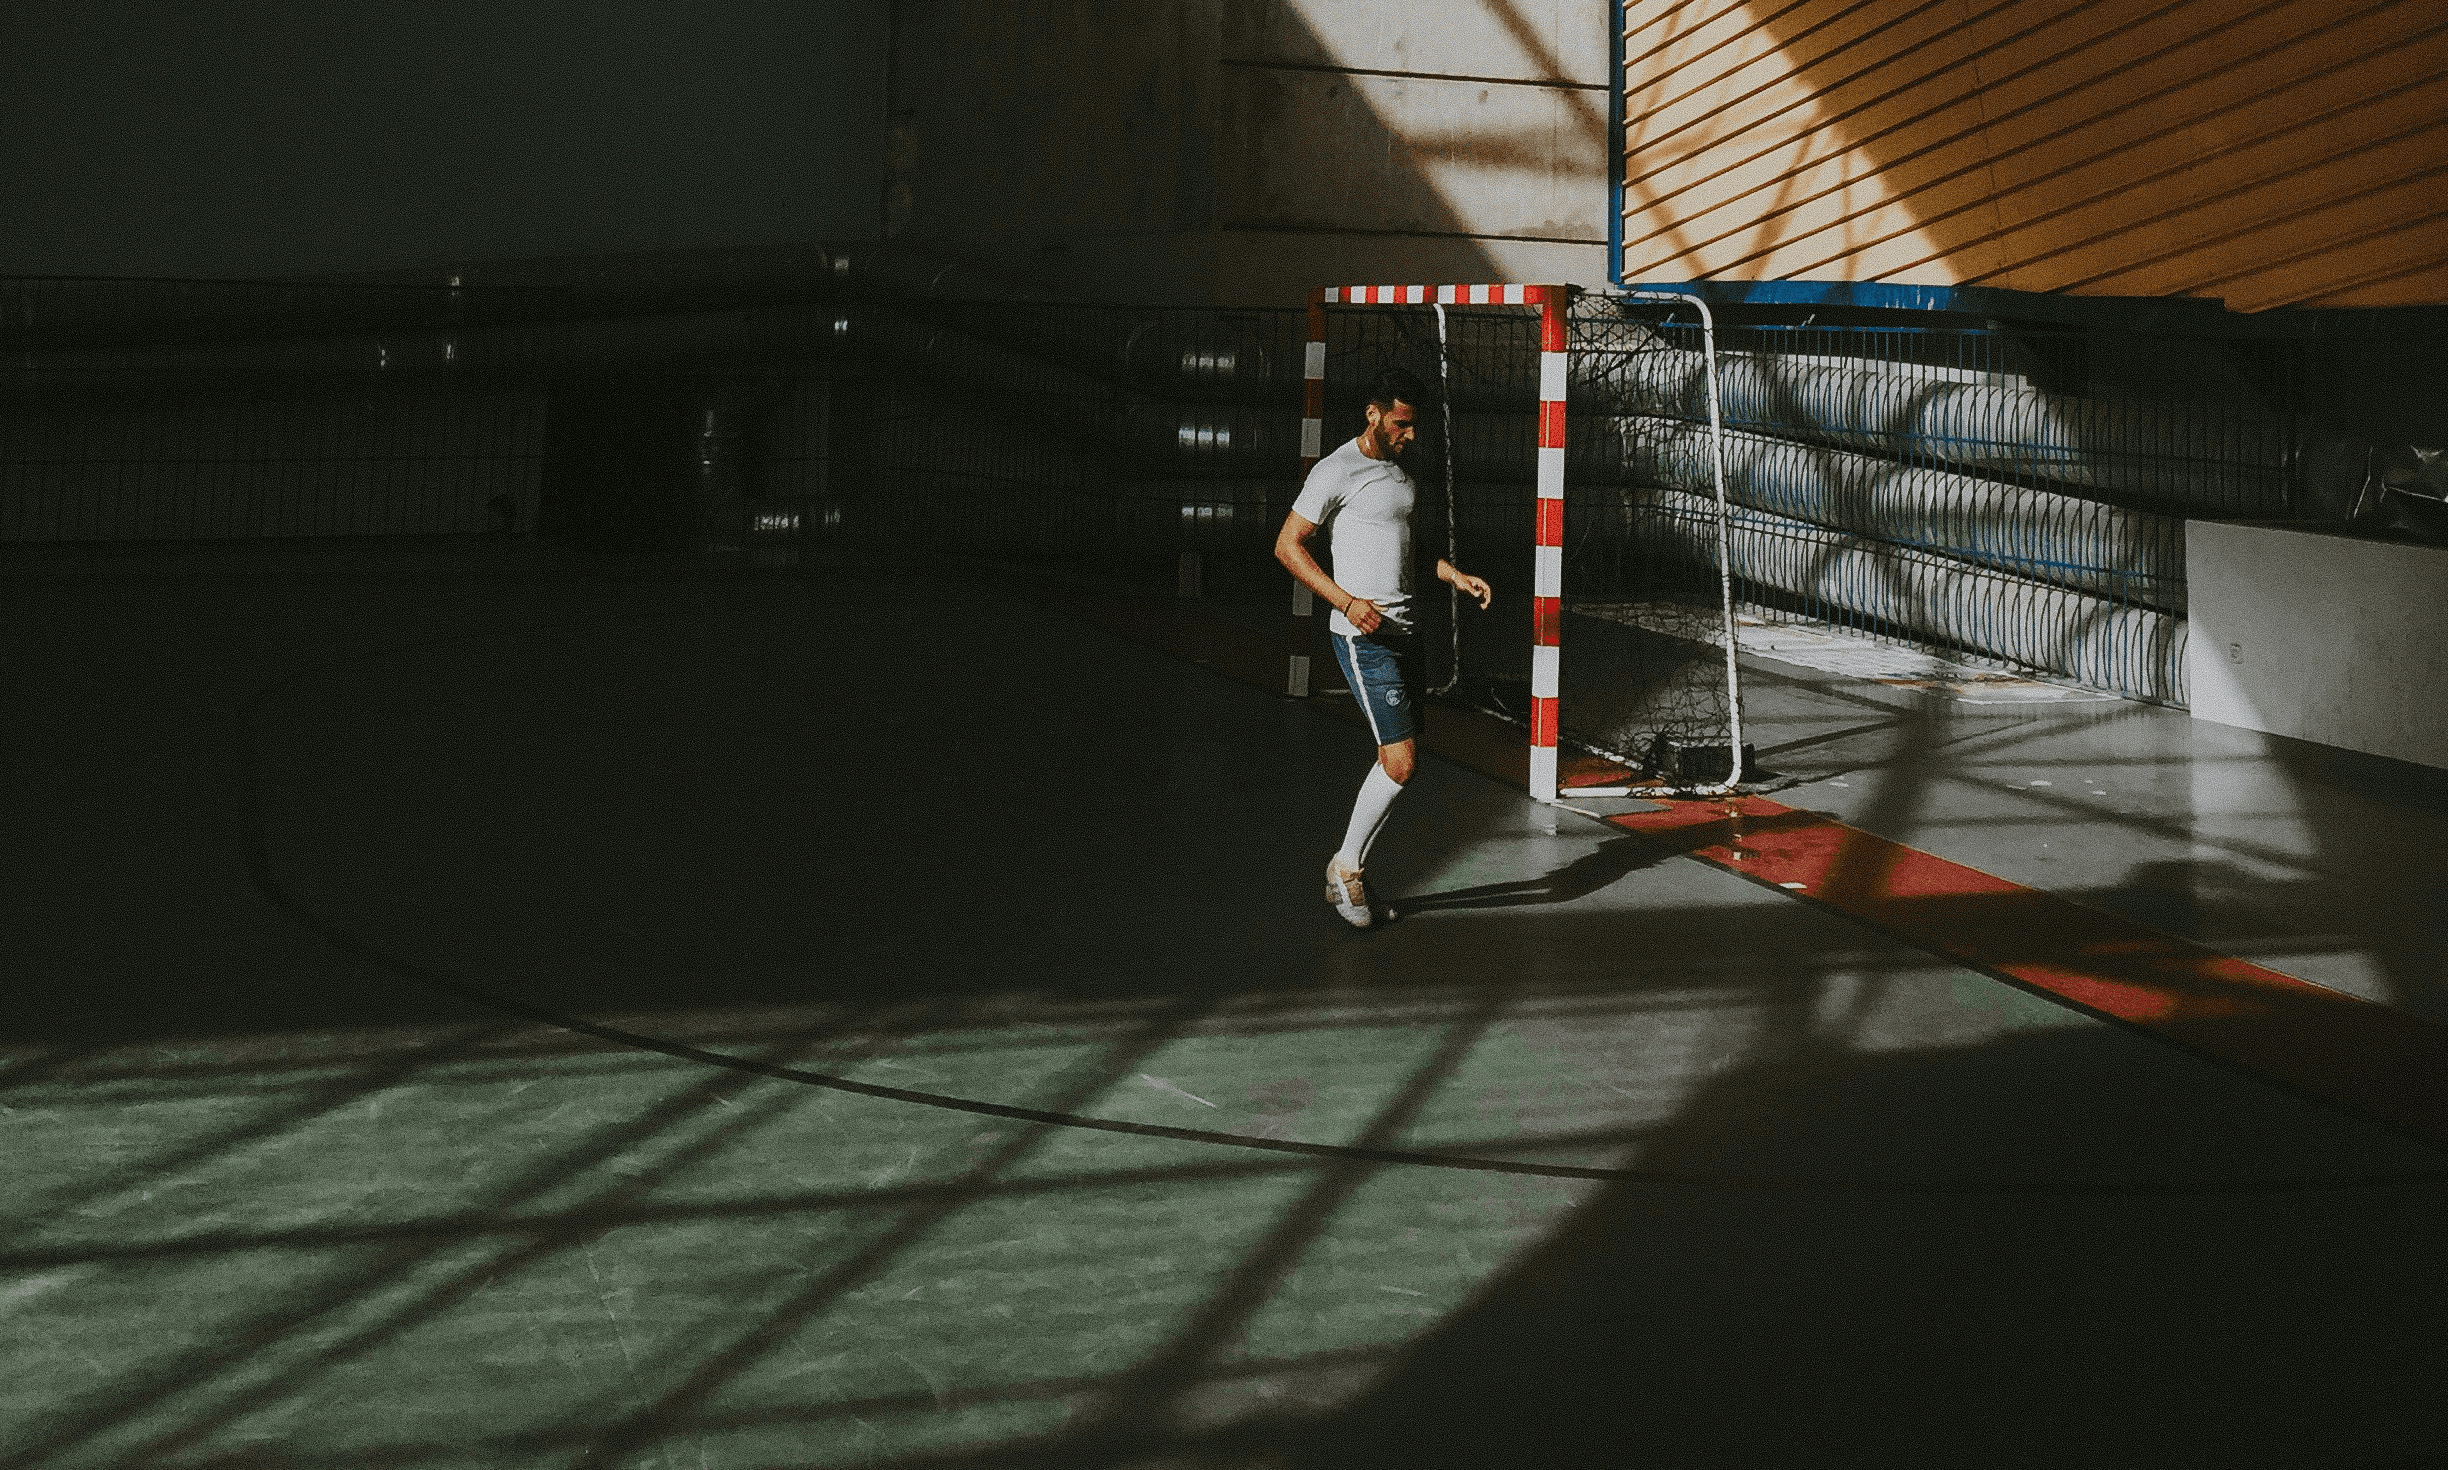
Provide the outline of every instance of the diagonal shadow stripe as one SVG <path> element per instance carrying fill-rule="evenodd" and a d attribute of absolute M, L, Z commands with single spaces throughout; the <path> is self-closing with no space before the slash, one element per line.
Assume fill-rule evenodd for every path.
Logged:
<path fill-rule="evenodd" d="M 624 1462 L 662 1439 L 668 1425 L 687 1421 L 724 1388 L 821 1315 L 856 1286 L 879 1275 L 906 1250 L 981 1197 L 993 1194 L 995 1178 L 1041 1144 L 1055 1125 L 1045 1124 L 1003 1140 L 990 1154 L 947 1183 L 947 1189 L 908 1205 L 894 1224 L 853 1255 L 817 1276 L 806 1288 L 712 1350 L 694 1356 L 696 1365 L 686 1380 L 603 1431 L 581 1454 L 607 1464 Z M 1109 1091 L 1131 1068 L 1179 1036 L 1180 1029 L 1207 1008 L 1204 1001 L 1187 1000 L 1149 1019 L 1132 1035 L 1117 1040 L 1097 1067 L 1065 1089 L 1076 1105 Z"/>
<path fill-rule="evenodd" d="M 2448 1147 L 2448 1101 L 2435 1080 L 2448 1071 L 2448 1030 L 2401 1011 L 2316 985 L 1888 840 L 1830 817 L 1751 795 L 1726 802 L 1656 798 L 1665 810 L 1603 817 L 1608 824 L 1836 912 L 1916 948 L 2095 1016 L 2129 1025 L 2198 1056 L 2436 1147 Z M 1428 751 L 1512 785 L 1525 784 L 1526 760 L 1518 730 L 1502 751 L 1477 727 L 1455 740 L 1456 727 L 1430 722 L 1421 742 Z M 1143 630 L 1077 596 L 1046 603 L 1124 636 L 1188 657 L 1201 631 L 1187 612 L 1161 631 Z M 1230 645 L 1248 635 L 1209 619 L 1206 636 Z"/>
<path fill-rule="evenodd" d="M 1133 1450 L 1149 1450 L 1146 1430 L 1176 1417 L 1165 1411 L 1202 1380 L 1234 1335 L 1279 1292 L 1290 1273 L 1376 1172 L 1365 1160 L 1349 1159 L 1316 1173 L 1306 1194 L 1287 1208 L 1262 1240 L 1252 1247 L 1164 1348 L 1120 1375 L 1100 1393 L 1099 1411 L 1076 1419 L 1076 1433 L 1066 1436 L 1082 1463 L 1123 1459 Z M 1382 1107 L 1361 1136 L 1364 1141 L 1391 1140 L 1408 1126 L 1502 1015 L 1510 996 L 1503 987 L 1493 987 L 1472 1014 L 1456 1019 L 1435 1051 Z"/>
<path fill-rule="evenodd" d="M 180 1364 L 174 1371 L 84 1410 L 40 1443 L 0 1461 L 0 1465 L 29 1468 L 124 1428 L 146 1412 L 191 1393 L 219 1393 L 219 1401 L 184 1415 L 176 1427 L 149 1437 L 128 1464 L 158 1463 L 339 1362 L 363 1354 L 434 1318 L 482 1288 L 483 1283 L 589 1241 L 606 1227 L 581 1213 L 566 1230 L 503 1240 L 493 1256 L 448 1271 L 440 1281 L 417 1281 L 417 1274 L 451 1242 L 443 1239 L 389 1239 L 372 1258 L 317 1286 L 312 1300 L 271 1303 L 208 1354 Z M 608 1160 L 673 1134 L 719 1096 L 725 1084 L 709 1076 L 636 1118 L 582 1140 L 577 1147 L 521 1179 L 493 1204 L 502 1210 L 546 1195 Z M 242 1382 L 252 1356 L 319 1323 L 336 1321 L 354 1305 L 385 1289 L 404 1289 L 411 1300 L 383 1306 L 370 1323 L 344 1328 L 341 1340 L 302 1361 L 274 1365 Z M 612 1208 L 650 1191 L 659 1179 L 721 1148 L 783 1103 L 777 1098 L 759 1109 L 749 1109 L 667 1157 L 648 1173 L 624 1177 L 593 1197 L 598 1208 Z M 821 1033 L 822 1028 L 777 1041 L 780 1054 L 805 1047 Z"/>
<path fill-rule="evenodd" d="M 2105 1019 L 2127 1024 L 2182 1049 L 2437 1147 L 2448 1146 L 2448 1102 L 2437 1082 L 2448 1066 L 2448 1027 L 2308 982 L 1886 839 L 1826 816 L 1753 796 L 1728 800 L 1667 802 L 1667 810 L 1609 817 L 1609 824 L 1660 840 L 1679 853 L 1827 907 L 1932 954 Z"/>
<path fill-rule="evenodd" d="M 263 688 L 237 711 L 244 862 L 257 896 L 340 953 L 421 986 L 574 1033 L 731 1070 L 857 1095 L 1030 1123 L 1335 1160 L 1357 1160 L 1474 1172 L 1762 1191 L 1851 1192 L 1892 1195 L 2038 1195 L 2148 1197 L 2386 1187 L 2448 1178 L 2448 1169 L 2343 1177 L 2252 1180 L 2216 1185 L 2105 1184 L 2031 1180 L 1907 1182 L 1859 1181 L 1546 1164 L 1430 1151 L 1315 1143 L 1109 1119 L 882 1085 L 717 1051 L 583 1019 L 404 959 L 324 918 L 286 889 L 274 868 L 262 807 L 255 730 L 263 705 L 321 671 L 299 670 Z M 1183 641 L 1208 636 L 1244 652 L 1251 641 L 1247 632 L 1179 611 L 1154 638 L 1096 598 L 1052 588 L 1033 579 L 1006 578 L 1026 582 L 1035 599 L 1118 634 L 1180 655 Z M 1468 718 L 1449 728 L 1461 738 L 1440 751 L 1433 724 L 1426 742 L 1437 753 L 1519 786 L 1527 775 L 1526 746 L 1491 736 L 1510 727 L 1467 711 Z M 1261 687 L 1274 688 L 1271 661 Z M 1230 667 L 1218 671 L 1246 680 L 1247 674 Z M 1671 812 L 1701 805 L 1680 802 Z M 1668 822 L 1654 836 L 1676 829 Z"/>
<path fill-rule="evenodd" d="M 231 1128 L 159 1153 L 130 1159 L 113 1172 L 103 1172 L 75 1188 L 33 1200 L 43 1214 L 56 1215 L 154 1185 L 162 1179 L 209 1166 L 254 1145 L 307 1126 L 385 1090 L 418 1080 L 425 1071 L 465 1058 L 512 1029 L 506 1022 L 492 1021 L 479 1026 L 462 1026 L 435 1040 L 385 1059 L 380 1065 L 349 1070 L 323 1084 L 300 1090 L 280 1105 Z"/>

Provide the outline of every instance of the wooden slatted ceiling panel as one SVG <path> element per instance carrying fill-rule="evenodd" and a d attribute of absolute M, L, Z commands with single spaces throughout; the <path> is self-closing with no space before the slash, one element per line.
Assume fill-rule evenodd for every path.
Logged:
<path fill-rule="evenodd" d="M 1626 8 L 1625 280 L 1804 279 L 1976 285 L 2102 295 L 2223 297 L 2233 310 L 2448 302 L 2448 0 L 1715 0 L 1633 0 Z"/>

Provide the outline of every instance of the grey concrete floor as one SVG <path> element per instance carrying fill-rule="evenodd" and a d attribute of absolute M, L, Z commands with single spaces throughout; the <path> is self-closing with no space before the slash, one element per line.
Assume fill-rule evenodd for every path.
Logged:
<path fill-rule="evenodd" d="M 1371 866 L 1407 916 L 1366 935 L 1335 922 L 1316 888 L 1369 752 L 1357 728 L 1055 616 L 987 580 L 751 576 L 490 546 L 22 556 L 0 571 L 0 625 L 11 630 L 7 961 L 19 981 L 0 1076 L 18 1182 L 0 1255 L 3 1464 L 31 1466 L 2411 1465 L 2447 1446 L 2443 1158 L 2344 1114 L 2079 1015 L 1435 760 L 1425 764 Z M 1980 707 L 1759 663 L 1755 736 L 1803 803 L 1912 844 L 2411 1011 L 2441 1013 L 2436 801 L 2368 770 L 2140 706 Z M 1611 1180 L 1474 1172 L 1003 1120 L 736 1071 L 534 1023 L 534 1009 L 686 1046 L 960 1099 L 1265 1138 L 1645 1172 Z"/>
<path fill-rule="evenodd" d="M 1802 782 L 1789 797 L 1886 836 L 2345 992 L 2448 1021 L 2448 776 L 2193 719 L 2180 711 L 2115 700 L 2053 704 L 1971 704 L 1939 694 L 1852 681 L 1769 660 L 1751 660 L 1754 716 L 1771 765 Z"/>

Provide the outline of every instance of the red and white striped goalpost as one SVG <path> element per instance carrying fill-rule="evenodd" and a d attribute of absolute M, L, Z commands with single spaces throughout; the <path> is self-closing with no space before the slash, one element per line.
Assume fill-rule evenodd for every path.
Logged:
<path fill-rule="evenodd" d="M 1535 800 L 1554 801 L 1558 795 L 1558 722 L 1568 356 L 1568 313 L 1574 287 L 1559 285 L 1483 284 L 1323 287 L 1309 292 L 1302 438 L 1303 480 L 1322 456 L 1326 347 L 1326 307 L 1340 305 L 1536 306 L 1540 312 L 1541 333 L 1539 434 L 1537 455 L 1529 792 Z M 1314 602 L 1309 589 L 1295 580 L 1293 595 L 1295 641 L 1287 666 L 1287 694 L 1298 699 L 1309 694 Z"/>

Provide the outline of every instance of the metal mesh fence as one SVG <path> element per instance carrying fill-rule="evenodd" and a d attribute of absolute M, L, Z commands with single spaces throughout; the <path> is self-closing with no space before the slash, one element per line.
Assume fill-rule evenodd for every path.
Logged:
<path fill-rule="evenodd" d="M 0 540 L 531 532 L 647 544 L 736 546 L 783 559 L 904 551 L 1066 559 L 1155 582 L 1196 552 L 1210 595 L 1278 601 L 1285 586 L 1268 550 L 1297 487 L 1305 313 L 907 299 L 770 301 L 740 310 L 574 311 L 553 292 L 19 278 L 0 285 Z M 1747 603 L 2169 702 L 2181 701 L 2184 515 L 2283 517 L 2297 510 L 2301 425 L 2283 350 L 2038 329 L 1740 324 L 1719 338 L 1734 565 Z M 1636 739 L 1670 683 L 1702 665 L 1714 551 L 1695 499 L 1711 492 L 1698 324 L 1685 314 L 1585 297 L 1573 316 L 1564 663 L 1592 744 Z M 1441 387 L 1412 456 L 1422 557 L 1446 550 L 1500 589 L 1496 612 L 1456 617 L 1442 594 L 1421 599 L 1432 677 L 1506 708 L 1527 683 L 1538 373 L 1536 313 L 1516 309 L 1372 307 L 1329 311 L 1327 444 L 1358 433 L 1367 379 L 1395 365 Z"/>
<path fill-rule="evenodd" d="M 547 406 L 538 393 L 491 393 L 344 397 L 185 397 L 169 402 L 21 408 L 0 418 L 0 541 L 61 541 L 479 533 L 534 521 Z"/>
<path fill-rule="evenodd" d="M 207 281 L 0 278 L 0 540 L 27 542 L 333 536 L 472 534 L 534 524 L 540 498 L 550 379 L 561 357 L 557 293 Z"/>
<path fill-rule="evenodd" d="M 2285 413 L 2230 401 L 2085 397 L 2051 384 L 2069 378 L 2097 342 L 2072 335 L 1968 329 L 1732 327 L 1718 341 L 1727 492 L 1736 506 L 1729 547 L 1741 597 L 1754 607 L 1938 647 L 2159 702 L 2182 704 L 2185 514 L 2283 516 L 2288 506 L 2291 422 Z M 1598 301 L 1577 315 L 1576 535 L 1568 583 L 1588 596 L 1660 601 L 1653 588 L 1714 565 L 1716 541 L 1701 501 L 1713 491 L 1698 322 Z"/>
<path fill-rule="evenodd" d="M 2090 382 L 2082 363 L 2115 347 L 2095 333 L 1959 328 L 1734 326 L 1719 334 L 1720 391 L 1725 424 L 1751 442 L 1795 443 L 1980 479 L 2084 496 L 2172 514 L 2275 517 L 2289 513 L 2288 472 L 2294 430 L 2283 404 L 2148 397 L 2137 384 L 2109 398 L 2062 385 Z M 1594 302 L 1581 313 L 1602 412 L 1705 423 L 1698 322 Z M 2228 344 L 2203 342 L 2204 353 L 2234 352 Z"/>

